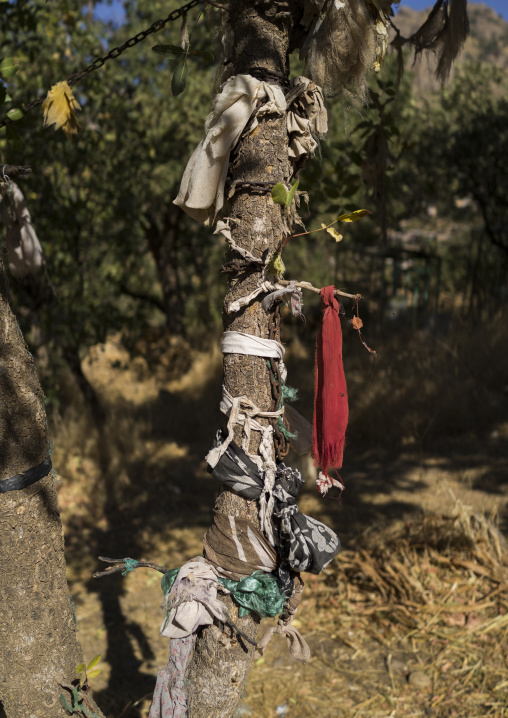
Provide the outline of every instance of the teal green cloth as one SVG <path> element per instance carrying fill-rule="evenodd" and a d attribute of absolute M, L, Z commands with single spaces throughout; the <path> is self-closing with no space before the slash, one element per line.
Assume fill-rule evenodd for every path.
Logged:
<path fill-rule="evenodd" d="M 126 576 L 131 571 L 135 570 L 139 562 L 137 560 L 129 558 L 124 558 L 126 559 L 123 559 L 125 565 L 125 569 L 126 570 L 122 571 L 122 576 Z"/>
<path fill-rule="evenodd" d="M 161 580 L 161 589 L 165 597 L 169 593 L 175 581 L 177 576 L 180 569 L 178 568 L 176 569 L 172 569 L 164 573 Z"/>
<path fill-rule="evenodd" d="M 273 574 L 260 571 L 256 571 L 251 575 L 240 580 L 236 581 L 219 577 L 219 581 L 231 592 L 233 599 L 239 607 L 239 616 L 244 617 L 251 611 L 261 617 L 273 617 L 280 614 L 286 599 L 285 595 L 281 593 L 278 578 Z M 161 578 L 161 588 L 165 597 L 169 593 L 178 575 L 179 568 L 167 571 Z"/>
<path fill-rule="evenodd" d="M 219 580 L 231 593 L 234 601 L 239 605 L 239 616 L 244 617 L 250 612 L 257 614 L 260 618 L 267 617 L 273 617 L 281 613 L 286 597 L 281 593 L 278 580 L 273 574 L 257 571 L 251 575 L 239 581 L 221 578 Z"/>

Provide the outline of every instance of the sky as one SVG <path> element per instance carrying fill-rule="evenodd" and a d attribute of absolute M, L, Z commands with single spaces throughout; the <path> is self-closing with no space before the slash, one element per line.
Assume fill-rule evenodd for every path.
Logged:
<path fill-rule="evenodd" d="M 492 8 L 507 21 L 508 19 L 508 0 L 487 0 L 486 2 L 476 3 L 478 4 L 482 4 Z M 426 0 L 409 0 L 406 2 L 402 0 L 401 5 L 417 10 L 420 10 L 432 7 L 432 1 Z"/>
<path fill-rule="evenodd" d="M 97 18 L 107 21 L 110 20 L 117 25 L 121 25 L 123 20 L 124 14 L 121 0 L 112 0 L 112 3 L 100 2 L 95 6 L 95 14 Z M 482 3 L 492 8 L 507 21 L 508 19 L 508 0 L 488 0 Z M 432 0 L 402 0 L 400 4 L 416 10 L 420 10 L 432 7 Z M 185 2 L 182 0 L 182 4 Z"/>

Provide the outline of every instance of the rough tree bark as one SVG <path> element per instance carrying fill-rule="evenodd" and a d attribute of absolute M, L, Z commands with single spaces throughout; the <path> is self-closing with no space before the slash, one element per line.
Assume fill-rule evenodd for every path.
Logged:
<path fill-rule="evenodd" d="M 234 714 L 240 700 L 253 656 L 253 648 L 239 642 L 234 632 L 223 631 L 212 625 L 199 633 L 187 676 L 189 688 L 190 714 L 195 718 L 225 718 Z M 288 75 L 288 55 L 292 30 L 297 25 L 302 5 L 294 0 L 250 2 L 235 0 L 230 3 L 229 20 L 233 34 L 231 74 L 248 74 L 251 68 L 258 67 Z M 288 157 L 288 140 L 285 116 L 268 115 L 260 118 L 255 132 L 244 137 L 235 150 L 235 159 L 230 169 L 232 180 L 289 183 L 291 167 Z M 273 203 L 270 195 L 255 195 L 241 190 L 231 200 L 227 215 L 237 220 L 231 223 L 235 243 L 259 257 L 267 250 L 274 252 L 283 235 L 281 208 Z M 265 412 L 273 407 L 269 373 L 265 358 L 231 354 L 224 357 L 224 384 L 232 396 L 246 395 Z M 256 287 L 260 272 L 232 275 L 224 304 L 223 321 L 225 330 L 242 331 L 265 338 L 269 337 L 268 316 L 257 300 L 239 314 L 230 315 L 226 312 L 230 302 L 250 293 Z M 226 514 L 247 518 L 259 527 L 256 502 L 249 502 L 228 491 L 221 491 L 214 509 Z M 251 615 L 240 619 L 232 601 L 225 599 L 237 625 L 251 638 L 256 639 L 259 621 Z M 249 451 L 256 454 L 259 444 L 259 434 L 253 433 Z M 235 439 L 240 444 L 240 431 L 238 426 Z"/>
<path fill-rule="evenodd" d="M 0 710 L 9 718 L 61 718 L 68 715 L 61 705 L 59 697 L 63 690 L 59 684 L 69 684 L 76 677 L 75 668 L 82 660 L 71 599 L 66 580 L 63 535 L 55 485 L 51 472 L 46 477 L 24 489 L 0 493 Z M 49 441 L 43 394 L 36 374 L 33 359 L 27 349 L 10 306 L 4 269 L 0 261 L 0 481 L 40 464 L 48 455 Z"/>

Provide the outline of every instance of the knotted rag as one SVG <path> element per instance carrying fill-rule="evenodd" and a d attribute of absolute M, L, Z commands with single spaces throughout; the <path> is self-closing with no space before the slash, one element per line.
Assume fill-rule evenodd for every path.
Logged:
<path fill-rule="evenodd" d="M 293 572 L 306 571 L 317 574 L 336 556 L 340 549 L 340 542 L 336 534 L 322 523 L 313 518 L 300 513 L 296 498 L 304 482 L 299 472 L 280 463 L 277 467 L 273 491 L 274 501 L 273 521 L 274 527 L 275 548 L 280 560 L 277 570 L 282 589 L 286 595 L 291 596 L 294 590 L 293 579 Z M 264 474 L 258 467 L 235 442 L 232 440 L 214 467 L 209 466 L 210 473 L 219 481 L 245 499 L 259 499 L 264 486 Z M 215 444 L 220 445 L 224 439 L 224 433 L 219 430 Z"/>

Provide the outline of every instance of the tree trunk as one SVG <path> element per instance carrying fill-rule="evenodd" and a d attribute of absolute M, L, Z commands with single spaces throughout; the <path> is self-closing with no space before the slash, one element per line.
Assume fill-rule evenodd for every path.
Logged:
<path fill-rule="evenodd" d="M 67 693 L 60 684 L 70 684 L 76 677 L 75 668 L 82 660 L 71 599 L 66 580 L 63 535 L 55 485 L 51 471 L 47 476 L 23 489 L 0 493 L 0 708 L 8 718 L 56 718 L 69 715 L 60 703 L 60 694 Z M 20 473 L 43 462 L 48 456 L 49 444 L 44 399 L 32 358 L 26 347 L 9 303 L 5 274 L 0 263 L 0 316 L 2 320 L 2 335 L 0 341 L 0 481 Z"/>
<path fill-rule="evenodd" d="M 180 224 L 184 212 L 178 207 L 172 206 L 163 213 L 163 229 L 159 228 L 157 221 L 153 217 L 149 217 L 149 225 L 147 229 L 147 237 L 150 248 L 155 260 L 163 295 L 162 303 L 166 316 L 166 323 L 171 334 L 178 336 L 184 336 L 184 328 L 183 319 L 184 309 L 178 269 L 178 244 Z"/>
<path fill-rule="evenodd" d="M 189 689 L 190 714 L 194 718 L 224 718 L 233 715 L 240 700 L 253 657 L 253 647 L 238 641 L 235 633 L 223 632 L 215 625 L 199 632 L 187 676 Z M 233 33 L 233 74 L 249 74 L 250 68 L 259 67 L 284 75 L 288 73 L 288 53 L 293 17 L 299 6 L 297 2 L 266 2 L 248 3 L 243 0 L 236 0 L 230 4 L 229 20 Z M 229 170 L 232 180 L 256 182 L 289 183 L 291 167 L 288 157 L 288 138 L 285 116 L 262 116 L 254 134 L 243 137 L 235 151 L 236 158 Z M 257 195 L 241 190 L 233 196 L 227 213 L 237 221 L 231 222 L 233 238 L 237 245 L 260 257 L 266 250 L 273 253 L 283 236 L 283 224 L 280 206 L 274 204 L 270 195 Z M 269 373 L 265 358 L 227 353 L 224 358 L 224 385 L 233 397 L 246 395 L 263 411 L 270 411 L 273 406 Z M 233 275 L 226 295 L 223 315 L 224 329 L 244 332 L 269 339 L 268 316 L 257 300 L 241 313 L 231 315 L 226 312 L 230 302 L 250 293 L 256 287 L 260 272 Z M 257 506 L 224 489 L 217 499 L 215 509 L 225 514 L 247 518 L 259 527 Z M 252 639 L 256 638 L 259 621 L 251 615 L 239 619 L 236 608 L 230 599 L 225 599 L 237 625 Z M 256 453 L 260 435 L 253 431 L 249 452 Z M 234 439 L 239 443 L 239 426 Z"/>

